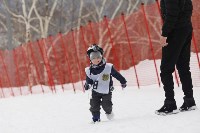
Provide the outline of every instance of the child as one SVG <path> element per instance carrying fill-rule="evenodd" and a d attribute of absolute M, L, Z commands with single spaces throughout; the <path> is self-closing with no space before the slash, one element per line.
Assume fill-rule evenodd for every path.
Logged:
<path fill-rule="evenodd" d="M 101 104 L 104 111 L 105 111 L 106 115 L 109 120 L 113 119 L 114 115 L 112 111 L 112 96 L 113 84 L 112 77 L 116 78 L 121 84 L 122 88 L 126 88 L 126 79 L 118 72 L 115 69 L 111 63 L 106 63 L 105 59 L 103 57 L 103 49 L 94 43 L 92 46 L 88 48 L 87 53 L 88 56 L 90 60 L 91 65 L 85 69 L 86 75 L 86 82 L 84 86 L 85 90 L 89 90 L 92 86 L 92 96 L 90 100 L 90 111 L 91 111 L 93 118 L 92 116 L 93 123 L 98 122 L 100 122 L 100 106 Z"/>

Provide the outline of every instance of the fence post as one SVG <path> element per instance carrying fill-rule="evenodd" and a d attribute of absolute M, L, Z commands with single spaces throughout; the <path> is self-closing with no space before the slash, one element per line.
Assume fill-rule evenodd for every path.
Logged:
<path fill-rule="evenodd" d="M 56 64 L 56 66 L 58 70 L 59 75 L 60 83 L 62 87 L 63 92 L 64 91 L 63 82 L 61 71 L 59 66 L 59 62 L 58 61 L 56 52 L 54 48 L 54 45 L 52 41 L 52 37 L 50 34 L 49 38 L 50 44 L 52 47 L 53 53 L 55 58 Z"/>
<path fill-rule="evenodd" d="M 47 53 L 45 46 L 46 43 L 45 42 L 46 39 L 42 38 L 41 43 L 42 41 L 42 46 L 44 46 L 44 57 L 43 55 L 44 59 L 44 61 L 45 61 L 47 66 L 47 70 L 49 73 L 50 78 L 49 76 L 50 80 L 52 86 L 51 87 L 53 86 L 52 90 L 53 88 L 52 93 L 54 89 L 55 93 L 56 93 L 55 84 L 53 80 L 53 76 L 50 65 Z"/>
<path fill-rule="evenodd" d="M 96 43 L 96 41 L 93 30 L 92 25 L 90 19 L 89 22 L 90 30 L 92 35 L 93 43 Z"/>
<path fill-rule="evenodd" d="M 17 55 L 14 48 L 12 52 L 13 52 L 14 63 L 16 68 L 16 75 L 18 84 L 20 88 L 20 92 L 21 96 L 22 94 L 21 86 L 22 86 L 20 81 L 19 70 L 19 69 L 16 58 L 17 58 Z"/>
<path fill-rule="evenodd" d="M 192 34 L 193 42 L 196 54 L 198 62 L 199 70 L 200 68 L 200 59 L 199 58 L 197 45 L 196 40 L 194 34 L 194 32 L 192 32 Z"/>
<path fill-rule="evenodd" d="M 39 42 L 39 40 L 37 40 L 37 44 L 39 48 L 40 52 L 41 55 L 44 62 L 44 63 L 46 70 L 48 78 L 49 87 L 53 94 L 53 91 L 51 81 L 50 79 L 51 75 L 49 74 L 49 70 L 46 63 L 44 58 L 44 54 Z"/>
<path fill-rule="evenodd" d="M 5 94 L 4 93 L 2 84 L 1 77 L 0 78 L 0 88 L 3 96 L 5 99 Z"/>
<path fill-rule="evenodd" d="M 134 70 L 135 74 L 138 87 L 139 88 L 140 88 L 139 81 L 136 69 L 135 64 L 133 53 L 132 48 L 131 46 L 129 37 L 126 24 L 123 12 L 121 15 L 124 26 L 126 35 L 128 42 L 131 55 L 132 59 L 133 67 L 134 65 Z"/>
<path fill-rule="evenodd" d="M 106 28 L 107 27 L 110 40 L 113 50 L 114 54 L 114 56 L 116 60 L 113 60 L 117 62 L 114 63 L 116 64 L 116 68 L 119 70 L 120 69 L 119 66 L 119 61 L 116 59 L 118 59 L 117 56 L 114 45 L 114 42 L 112 37 L 111 30 L 110 30 L 108 21 L 106 16 L 104 16 L 104 20 L 106 24 Z"/>
<path fill-rule="evenodd" d="M 84 46 L 85 51 L 87 51 L 86 41 L 85 41 L 83 28 L 84 27 L 80 26 L 80 30 L 82 39 L 84 43 L 83 42 Z M 87 60 L 88 64 L 90 64 L 90 62 L 91 61 Z M 86 57 L 86 59 L 87 59 L 87 58 Z"/>
<path fill-rule="evenodd" d="M 60 31 L 59 35 L 61 40 L 62 46 L 63 47 L 66 58 L 66 61 L 68 66 L 68 70 L 70 77 L 70 79 L 72 83 L 74 94 L 76 92 L 73 79 L 72 76 L 71 70 L 71 66 L 69 62 L 66 48 L 64 44 L 64 40 L 62 35 Z"/>
<path fill-rule="evenodd" d="M 21 47 L 22 50 L 21 51 L 24 62 L 26 72 L 28 81 L 28 84 L 31 85 L 29 77 L 27 64 L 25 56 L 24 52 L 25 53 L 23 49 L 23 47 Z M 32 95 L 32 87 L 30 86 L 29 90 L 31 93 Z"/>
<path fill-rule="evenodd" d="M 30 46 L 31 56 L 33 60 L 35 67 L 37 77 L 39 81 L 39 83 L 41 86 L 41 88 L 44 95 L 44 90 L 42 85 L 40 84 L 41 80 L 40 76 L 37 65 L 36 64 L 36 60 L 33 53 L 34 53 L 32 48 L 32 44 L 29 40 L 28 45 Z"/>
<path fill-rule="evenodd" d="M 149 28 L 147 19 L 144 7 L 144 3 L 141 4 L 144 17 L 145 25 L 146 23 L 146 28 L 148 35 L 149 42 L 152 55 L 154 61 L 154 65 L 156 72 L 157 80 L 160 88 L 160 81 L 158 72 L 156 63 L 155 58 L 154 51 L 151 38 L 150 33 L 150 29 Z"/>
<path fill-rule="evenodd" d="M 72 37 L 75 50 L 76 58 L 78 65 L 79 76 L 82 84 L 83 92 L 85 92 L 85 91 L 82 79 L 83 75 L 82 74 L 80 63 L 79 61 L 77 52 L 76 47 L 74 35 L 74 31 L 72 29 L 71 31 Z"/>
<path fill-rule="evenodd" d="M 9 85 L 11 90 L 11 95 L 14 96 L 15 96 L 12 88 L 10 79 L 9 78 L 7 68 L 4 61 L 2 54 L 2 51 L 0 51 L 0 56 L 3 63 L 3 66 L 6 73 L 6 75 L 8 82 Z"/>

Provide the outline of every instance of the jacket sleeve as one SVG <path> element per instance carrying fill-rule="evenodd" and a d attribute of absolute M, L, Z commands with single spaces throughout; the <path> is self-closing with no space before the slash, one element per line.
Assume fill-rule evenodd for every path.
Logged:
<path fill-rule="evenodd" d="M 111 75 L 119 81 L 120 81 L 121 84 L 126 84 L 127 81 L 126 80 L 116 69 L 112 66 L 111 73 Z"/>
<path fill-rule="evenodd" d="M 162 29 L 162 36 L 167 37 L 168 37 L 169 33 L 175 28 L 175 25 L 177 21 L 179 16 L 180 10 L 179 0 L 164 0 L 163 5 L 165 9 L 161 9 L 167 14 L 165 14 L 164 19 L 164 23 Z M 162 5 L 161 8 L 163 8 Z"/>
<path fill-rule="evenodd" d="M 93 80 L 91 79 L 87 76 L 86 77 L 86 82 L 87 84 L 91 84 L 92 85 L 93 84 Z"/>

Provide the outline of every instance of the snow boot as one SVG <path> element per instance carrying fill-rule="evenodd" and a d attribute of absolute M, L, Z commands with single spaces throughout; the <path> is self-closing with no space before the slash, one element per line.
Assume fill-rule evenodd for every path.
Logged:
<path fill-rule="evenodd" d="M 164 104 L 160 109 L 155 111 L 156 114 L 159 115 L 164 115 L 165 116 L 166 115 L 179 113 L 178 109 L 177 111 L 177 106 L 175 101 L 165 100 Z"/>
<path fill-rule="evenodd" d="M 100 114 L 98 115 L 93 115 L 92 120 L 91 124 L 92 123 L 96 124 L 94 123 L 99 122 L 101 121 L 100 118 Z"/>
<path fill-rule="evenodd" d="M 188 98 L 184 97 L 183 100 L 184 98 L 184 102 L 183 105 L 178 109 L 182 112 L 185 111 L 189 111 L 197 109 L 194 98 Z"/>
<path fill-rule="evenodd" d="M 114 113 L 112 112 L 110 113 L 106 113 L 106 116 L 108 120 L 113 120 L 114 118 Z"/>

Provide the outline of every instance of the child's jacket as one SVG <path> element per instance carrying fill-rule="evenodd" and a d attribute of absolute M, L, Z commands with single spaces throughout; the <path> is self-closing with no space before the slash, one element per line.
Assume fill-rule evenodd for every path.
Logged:
<path fill-rule="evenodd" d="M 92 66 L 85 68 L 86 76 L 86 80 L 87 84 L 91 84 L 92 86 L 93 91 L 103 94 L 108 94 L 110 91 L 110 89 L 113 85 L 112 77 L 114 77 L 122 84 L 126 84 L 127 81 L 126 80 L 121 74 L 114 69 L 113 64 L 109 63 L 104 63 L 103 60 L 100 64 L 100 65 L 93 67 Z"/>

